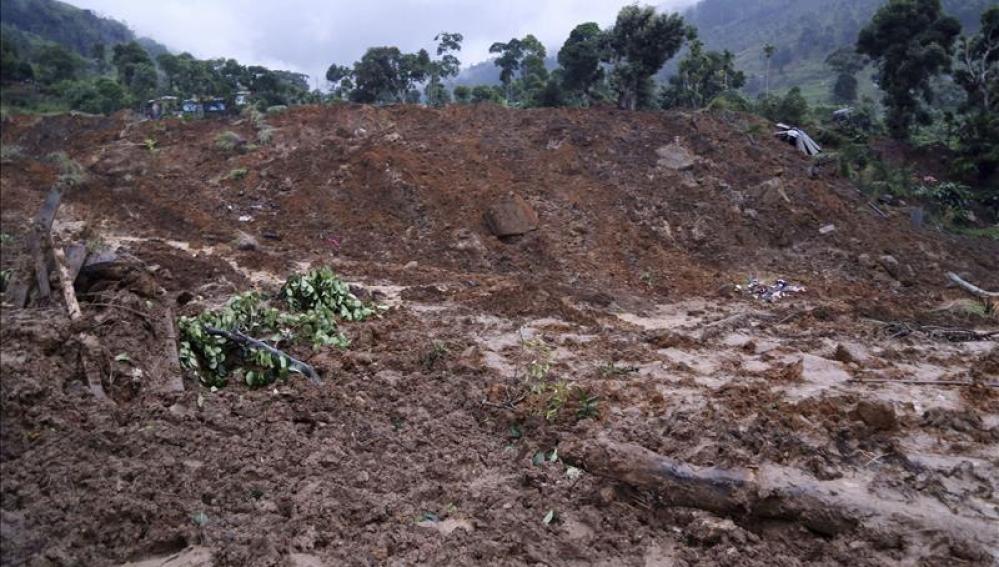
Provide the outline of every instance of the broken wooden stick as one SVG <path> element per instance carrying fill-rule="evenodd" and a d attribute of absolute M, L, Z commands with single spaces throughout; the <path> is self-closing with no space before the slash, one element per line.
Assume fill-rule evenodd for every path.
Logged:
<path fill-rule="evenodd" d="M 42 245 L 50 231 L 63 194 L 62 186 L 56 185 L 48 194 L 42 206 L 32 221 L 32 229 L 28 237 L 26 248 L 27 254 L 13 275 L 7 294 L 8 299 L 17 307 L 23 307 L 27 305 L 31 290 L 37 285 L 39 290 L 39 297 L 48 297 L 49 293 L 48 276 Z"/>
<path fill-rule="evenodd" d="M 980 385 L 988 387 L 999 387 L 999 382 L 984 382 L 978 383 L 967 381 L 955 381 L 945 380 L 941 381 L 908 379 L 851 379 L 847 382 L 858 383 L 877 384 L 898 383 L 896 384 L 916 385 L 947 386 L 971 386 Z"/>
<path fill-rule="evenodd" d="M 71 277 L 63 250 L 55 245 L 49 232 L 48 237 L 48 243 L 54 257 L 55 263 L 55 270 L 58 276 L 62 293 L 70 320 L 78 320 L 82 315 L 80 307 L 75 294 L 74 285 L 74 278 Z"/>
<path fill-rule="evenodd" d="M 161 371 L 161 387 L 163 391 L 171 393 L 184 391 L 183 377 L 177 347 L 178 341 L 174 321 L 174 314 L 172 309 L 168 307 L 164 313 L 162 323 L 164 332 L 162 337 L 164 348 L 165 363 Z"/>
<path fill-rule="evenodd" d="M 953 272 L 947 272 L 947 278 L 967 292 L 978 297 L 994 299 L 999 298 L 999 292 L 990 292 L 982 289 L 966 281 Z"/>
<path fill-rule="evenodd" d="M 292 357 L 286 353 L 259 340 L 248 336 L 238 331 L 230 331 L 209 327 L 205 327 L 205 332 L 210 335 L 223 337 L 243 346 L 260 349 L 265 351 L 273 355 L 285 358 L 289 363 L 289 368 L 304 375 L 316 383 L 320 382 L 320 378 L 313 367 L 306 363 L 298 360 Z"/>
<path fill-rule="evenodd" d="M 768 464 L 752 469 L 699 467 L 660 455 L 638 445 L 611 441 L 603 435 L 565 440 L 559 444 L 559 453 L 565 461 L 595 475 L 653 492 L 663 505 L 702 509 L 740 519 L 767 519 L 797 522 L 818 534 L 833 536 L 847 532 L 860 525 L 887 530 L 929 529 L 941 531 L 989 550 L 999 543 L 999 536 L 986 521 L 958 516 L 933 498 L 921 498 L 915 501 L 881 499 L 872 497 L 866 486 L 850 480 L 818 481 L 793 468 Z"/>

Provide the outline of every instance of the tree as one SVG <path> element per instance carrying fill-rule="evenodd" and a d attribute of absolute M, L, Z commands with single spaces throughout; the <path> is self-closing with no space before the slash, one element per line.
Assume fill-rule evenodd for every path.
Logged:
<path fill-rule="evenodd" d="M 52 84 L 62 81 L 75 79 L 83 66 L 83 61 L 77 56 L 61 45 L 55 44 L 47 44 L 39 50 L 35 60 L 38 66 L 37 78 L 45 84 Z"/>
<path fill-rule="evenodd" d="M 460 62 L 453 52 L 460 51 L 463 38 L 462 34 L 443 32 L 435 36 L 434 40 L 439 42 L 436 51 L 439 60 L 430 62 L 428 70 L 429 80 L 425 90 L 427 103 L 432 106 L 442 106 L 450 101 L 450 94 L 442 84 L 442 80 L 457 75 L 460 69 Z"/>
<path fill-rule="evenodd" d="M 777 115 L 779 120 L 795 125 L 800 125 L 804 123 L 808 115 L 808 105 L 806 100 L 803 96 L 799 87 L 792 87 L 781 100 L 777 108 Z"/>
<path fill-rule="evenodd" d="M 15 45 L 4 36 L 0 40 L 0 82 L 7 82 L 22 81 L 34 78 L 34 74 L 33 69 L 28 62 L 20 58 L 18 51 Z"/>
<path fill-rule="evenodd" d="M 995 6 L 982 13 L 980 33 L 970 38 L 962 37 L 957 54 L 958 68 L 954 75 L 955 80 L 967 93 L 966 110 L 977 110 L 983 112 L 997 111 L 999 103 L 999 6 Z"/>
<path fill-rule="evenodd" d="M 569 92 L 581 94 L 587 101 L 591 100 L 591 88 L 604 79 L 604 71 L 601 65 L 601 60 L 604 56 L 605 35 L 596 23 L 588 22 L 575 27 L 557 55 L 559 65 L 564 69 L 563 80 L 564 89 Z"/>
<path fill-rule="evenodd" d="M 530 105 L 536 107 L 560 107 L 566 104 L 563 78 L 561 75 L 561 70 L 558 70 L 552 74 L 540 89 L 533 93 L 530 101 Z"/>
<path fill-rule="evenodd" d="M 897 139 L 907 139 L 914 123 L 926 124 L 930 118 L 921 101 L 929 102 L 933 96 L 930 78 L 949 70 L 955 41 L 961 29 L 959 21 L 943 13 L 939 0 L 892 0 L 876 12 L 871 22 L 860 31 L 857 44 L 857 51 L 872 58 L 878 65 L 877 82 L 885 94 L 883 101 L 887 109 L 887 124 L 890 134 Z"/>
<path fill-rule="evenodd" d="M 650 104 L 653 89 L 652 76 L 680 49 L 688 35 L 693 38 L 693 31 L 687 28 L 682 17 L 677 14 L 656 14 L 654 7 L 633 5 L 622 8 L 619 12 L 614 27 L 608 33 L 606 62 L 613 64 L 612 85 L 617 94 L 619 108 L 632 109 Z"/>
<path fill-rule="evenodd" d="M 136 98 L 140 100 L 146 100 L 154 96 L 157 90 L 158 77 L 155 66 L 150 63 L 142 63 L 134 67 L 132 71 L 131 81 L 128 86 Z"/>
<path fill-rule="evenodd" d="M 827 56 L 825 63 L 838 75 L 832 90 L 832 97 L 835 102 L 845 104 L 851 104 L 856 100 L 858 82 L 855 75 L 865 67 L 867 62 L 865 57 L 857 52 L 851 47 L 843 47 L 834 51 Z"/>
<path fill-rule="evenodd" d="M 110 79 L 102 77 L 93 82 L 83 81 L 76 81 L 65 83 L 66 87 L 62 92 L 62 96 L 68 103 L 72 109 L 94 114 L 108 114 L 127 106 L 128 100 L 127 94 L 120 84 Z"/>
<path fill-rule="evenodd" d="M 766 43 L 763 48 L 764 55 L 766 60 L 766 80 L 765 93 L 769 98 L 770 90 L 770 69 L 771 61 L 775 51 L 775 46 L 769 43 Z"/>
<path fill-rule="evenodd" d="M 460 104 L 467 104 L 471 99 L 471 90 L 468 86 L 460 85 L 453 88 L 453 97 L 455 101 Z"/>
<path fill-rule="evenodd" d="M 809 110 L 807 103 L 798 87 L 793 87 L 782 97 L 761 95 L 756 111 L 774 122 L 784 122 L 793 125 L 801 125 L 807 120 Z"/>
<path fill-rule="evenodd" d="M 360 61 L 354 63 L 353 74 L 355 83 L 351 95 L 352 101 L 366 103 L 383 103 L 411 101 L 415 83 L 421 82 L 426 78 L 430 63 L 429 55 L 424 49 L 415 54 L 403 54 L 397 47 L 375 47 L 368 49 Z M 417 90 L 416 99 L 420 98 Z"/>
<path fill-rule="evenodd" d="M 511 84 L 515 77 L 515 73 L 520 67 L 520 63 L 523 57 L 523 48 L 520 40 L 514 38 L 505 43 L 500 42 L 496 42 L 491 45 L 489 49 L 489 53 L 496 53 L 500 55 L 494 60 L 494 64 L 501 69 L 500 76 L 500 80 L 508 94 Z"/>
<path fill-rule="evenodd" d="M 504 87 L 507 101 L 512 102 L 523 99 L 529 99 L 532 93 L 543 87 L 548 77 L 544 62 L 546 55 L 546 50 L 544 46 L 534 35 L 529 34 L 522 39 L 512 39 L 506 43 L 496 42 L 489 49 L 490 53 L 497 53 L 501 55 L 495 59 L 493 63 L 501 69 L 500 80 Z M 519 84 L 514 84 L 517 71 L 520 71 Z"/>
<path fill-rule="evenodd" d="M 981 180 L 987 180 L 999 170 L 999 7 L 992 7 L 982 13 L 980 32 L 971 38 L 962 38 L 958 52 L 958 67 L 955 73 L 955 81 L 965 90 L 966 98 L 961 107 L 964 115 L 958 146 L 961 157 L 958 161 L 958 166 L 966 170 L 974 170 Z"/>
<path fill-rule="evenodd" d="M 119 83 L 130 87 L 136 68 L 140 65 L 154 65 L 146 50 L 139 43 L 132 41 L 131 43 L 115 45 L 112 54 L 112 63 L 117 70 Z"/>
<path fill-rule="evenodd" d="M 328 69 L 325 76 L 329 84 L 333 86 L 333 96 L 338 99 L 342 99 L 347 98 L 353 85 L 352 78 L 353 74 L 351 68 L 344 66 L 340 66 L 334 63 Z"/>
<path fill-rule="evenodd" d="M 696 39 L 691 42 L 689 54 L 680 62 L 677 73 L 669 79 L 669 85 L 662 90 L 660 97 L 660 105 L 664 108 L 678 107 L 701 108 L 718 96 L 727 91 L 741 88 L 745 83 L 745 74 L 734 69 L 734 55 L 730 52 L 704 51 L 702 42 Z"/>
<path fill-rule="evenodd" d="M 471 103 L 482 103 L 487 102 L 498 103 L 502 101 L 504 96 L 501 87 L 493 87 L 485 85 L 479 85 L 472 88 L 471 93 Z"/>

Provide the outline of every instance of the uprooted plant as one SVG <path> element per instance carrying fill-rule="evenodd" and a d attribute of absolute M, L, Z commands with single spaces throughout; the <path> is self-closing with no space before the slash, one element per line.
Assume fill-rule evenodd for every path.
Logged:
<path fill-rule="evenodd" d="M 557 379 L 551 376 L 554 354 L 552 348 L 541 338 L 523 339 L 523 347 L 532 357 L 527 365 L 525 383 L 527 391 L 524 396 L 527 406 L 534 412 L 542 416 L 550 423 L 566 417 L 577 419 L 594 418 L 599 416 L 599 398 L 586 389 L 563 379 Z"/>
<path fill-rule="evenodd" d="M 250 387 L 266 385 L 293 372 L 310 374 L 311 368 L 264 341 L 279 345 L 283 343 L 308 342 L 315 348 L 326 346 L 347 347 L 349 343 L 338 327 L 339 321 L 361 321 L 379 312 L 380 307 L 364 303 L 352 294 L 348 286 L 328 266 L 290 277 L 275 298 L 266 298 L 258 292 L 246 292 L 232 297 L 222 307 L 205 311 L 193 317 L 181 317 L 178 321 L 180 336 L 179 358 L 182 365 L 195 372 L 206 386 L 223 387 L 231 376 L 240 378 Z"/>

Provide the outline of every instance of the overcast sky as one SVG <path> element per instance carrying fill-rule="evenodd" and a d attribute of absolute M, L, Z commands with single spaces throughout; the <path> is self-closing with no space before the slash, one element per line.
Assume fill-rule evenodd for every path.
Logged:
<path fill-rule="evenodd" d="M 359 58 L 367 47 L 393 45 L 405 51 L 432 47 L 432 39 L 439 31 L 460 32 L 466 37 L 460 58 L 464 66 L 487 59 L 489 44 L 532 33 L 554 52 L 577 24 L 592 20 L 604 25 L 612 23 L 619 8 L 632 2 L 624 0 L 202 0 L 67 0 L 73 4 L 125 22 L 139 35 L 151 37 L 176 52 L 188 51 L 199 58 L 232 57 L 244 64 L 256 64 L 306 73 L 324 83 L 325 69 L 333 62 L 347 66 Z M 696 0 L 651 0 L 647 3 L 678 9 L 691 4 Z"/>

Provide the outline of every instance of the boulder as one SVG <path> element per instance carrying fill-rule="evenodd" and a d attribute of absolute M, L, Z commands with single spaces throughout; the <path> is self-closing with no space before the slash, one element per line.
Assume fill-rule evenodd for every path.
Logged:
<path fill-rule="evenodd" d="M 889 431 L 894 430 L 897 426 L 897 417 L 891 405 L 885 402 L 861 400 L 851 413 L 851 417 L 864 423 L 875 430 L 884 431 Z"/>
<path fill-rule="evenodd" d="M 538 217 L 535 211 L 523 198 L 516 194 L 511 194 L 510 196 L 492 206 L 486 211 L 485 220 L 491 232 L 497 237 L 518 236 L 536 230 L 538 226 Z"/>
<path fill-rule="evenodd" d="M 660 147 L 655 151 L 658 157 L 657 164 L 658 167 L 680 171 L 692 168 L 696 162 L 697 156 L 678 143 L 673 143 Z"/>

